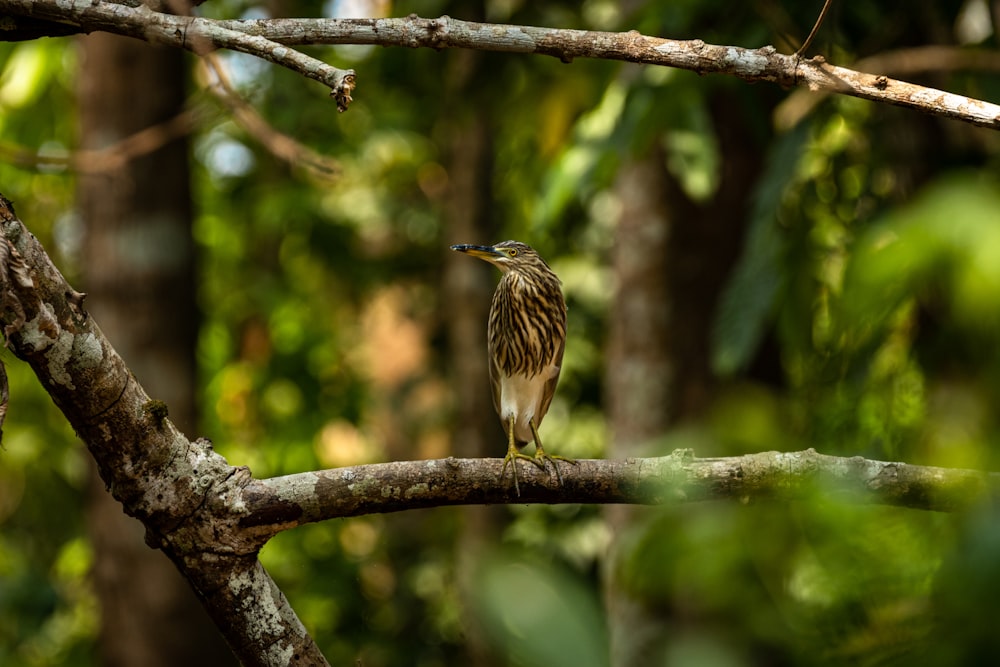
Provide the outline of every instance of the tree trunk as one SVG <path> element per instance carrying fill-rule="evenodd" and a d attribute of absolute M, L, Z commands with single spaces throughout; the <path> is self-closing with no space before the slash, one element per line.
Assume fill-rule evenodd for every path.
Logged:
<path fill-rule="evenodd" d="M 666 167 L 666 157 L 658 147 L 622 166 L 615 189 L 623 205 L 616 232 L 612 263 L 617 277 L 606 366 L 607 409 L 612 438 L 610 456 L 617 458 L 651 455 L 651 443 L 679 421 L 698 419 L 711 402 L 714 386 L 709 363 L 710 331 L 719 295 L 738 256 L 752 188 L 761 169 L 761 152 L 750 139 L 745 110 L 723 90 L 709 103 L 723 165 L 716 194 L 707 203 L 693 203 Z M 605 593 L 611 639 L 611 664 L 616 667 L 662 664 L 670 623 L 677 620 L 670 601 L 645 599 L 624 592 L 615 579 L 617 553 L 612 555 L 606 567 Z M 605 510 L 613 533 L 620 537 L 646 509 L 630 506 L 611 506 Z"/>
<path fill-rule="evenodd" d="M 79 177 L 78 202 L 85 227 L 84 283 L 90 295 L 86 305 L 150 394 L 166 402 L 172 419 L 182 431 L 192 435 L 196 421 L 195 348 L 197 325 L 187 141 L 172 141 L 159 150 L 131 159 L 123 167 Z M 233 664 L 233 657 L 189 587 L 163 554 L 144 545 L 142 525 L 124 514 L 94 472 L 87 516 L 95 553 L 93 577 L 102 613 L 100 648 L 102 664 L 110 666 L 205 665 Z M 153 47 L 138 41 L 99 33 L 81 39 L 79 98 L 82 148 L 101 149 L 143 128 L 170 119 L 182 109 L 185 95 L 183 54 L 177 50 Z"/>
<path fill-rule="evenodd" d="M 673 413 L 671 409 L 676 391 L 676 364 L 670 353 L 669 340 L 672 328 L 671 298 L 664 259 L 669 253 L 673 221 L 661 195 L 664 177 L 663 156 L 657 150 L 651 155 L 622 165 L 615 188 L 623 204 L 616 230 L 612 261 L 617 280 L 610 321 L 606 374 L 607 414 L 612 437 L 609 458 L 638 457 L 649 453 L 649 442 L 666 431 Z M 646 607 L 643 600 L 632 598 L 621 590 L 614 579 L 616 558 L 613 554 L 606 566 L 606 603 L 611 643 L 611 664 L 616 667 L 644 665 L 651 662 L 651 653 L 661 635 L 659 622 Z M 630 525 L 638 510 L 629 506 L 609 506 L 604 510 L 615 537 L 611 544 L 620 544 L 619 537 Z"/>

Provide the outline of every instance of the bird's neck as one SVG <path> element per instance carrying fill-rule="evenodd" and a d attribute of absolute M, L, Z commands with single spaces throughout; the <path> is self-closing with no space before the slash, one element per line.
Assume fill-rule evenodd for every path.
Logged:
<path fill-rule="evenodd" d="M 501 282 L 505 282 L 508 289 L 517 296 L 524 296 L 533 295 L 538 293 L 538 289 L 534 282 L 518 272 L 513 271 L 509 271 L 501 277 Z"/>

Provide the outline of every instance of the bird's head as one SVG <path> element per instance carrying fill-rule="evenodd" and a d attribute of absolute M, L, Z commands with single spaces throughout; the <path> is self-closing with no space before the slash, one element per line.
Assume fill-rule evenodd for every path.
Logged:
<path fill-rule="evenodd" d="M 537 252 L 526 244 L 517 241 L 509 240 L 491 246 L 464 244 L 452 245 L 451 249 L 489 262 L 505 273 L 512 271 L 521 271 L 529 269 L 538 269 L 544 267 L 545 270 L 550 271 L 549 267 Z"/>

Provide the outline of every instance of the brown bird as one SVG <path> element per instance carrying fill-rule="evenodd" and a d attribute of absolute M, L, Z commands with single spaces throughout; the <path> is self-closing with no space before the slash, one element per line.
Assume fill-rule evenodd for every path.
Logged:
<path fill-rule="evenodd" d="M 501 470 L 501 479 L 510 463 L 516 492 L 520 496 L 516 459 L 524 459 L 544 470 L 546 462 L 551 462 L 561 484 L 562 478 L 555 460 L 576 464 L 574 460 L 545 453 L 537 429 L 548 410 L 559 378 L 566 339 L 566 308 L 558 277 L 536 251 L 526 244 L 515 241 L 505 241 L 492 246 L 460 244 L 451 246 L 451 249 L 488 261 L 499 269 L 502 275 L 493 297 L 488 324 L 488 345 L 489 369 L 494 405 L 508 438 L 508 451 Z M 531 440 L 536 444 L 534 458 L 519 451 Z"/>

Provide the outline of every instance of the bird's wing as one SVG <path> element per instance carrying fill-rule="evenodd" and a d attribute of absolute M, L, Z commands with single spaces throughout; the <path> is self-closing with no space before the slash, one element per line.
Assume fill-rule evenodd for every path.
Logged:
<path fill-rule="evenodd" d="M 540 404 L 538 414 L 535 415 L 535 422 L 536 426 L 540 425 L 549 408 L 551 402 L 555 393 L 561 371 L 562 362 L 565 346 L 565 337 L 560 342 L 559 348 L 553 358 L 553 362 L 555 370 L 552 376 L 546 383 L 544 387 L 544 392 Z M 495 392 L 499 391 L 499 384 Z"/>
<path fill-rule="evenodd" d="M 500 372 L 496 362 L 496 355 L 491 348 L 488 355 L 489 359 L 489 374 L 493 404 L 497 415 L 500 416 L 501 398 L 501 385 Z M 505 434 L 508 427 L 504 424 L 504 428 Z"/>

